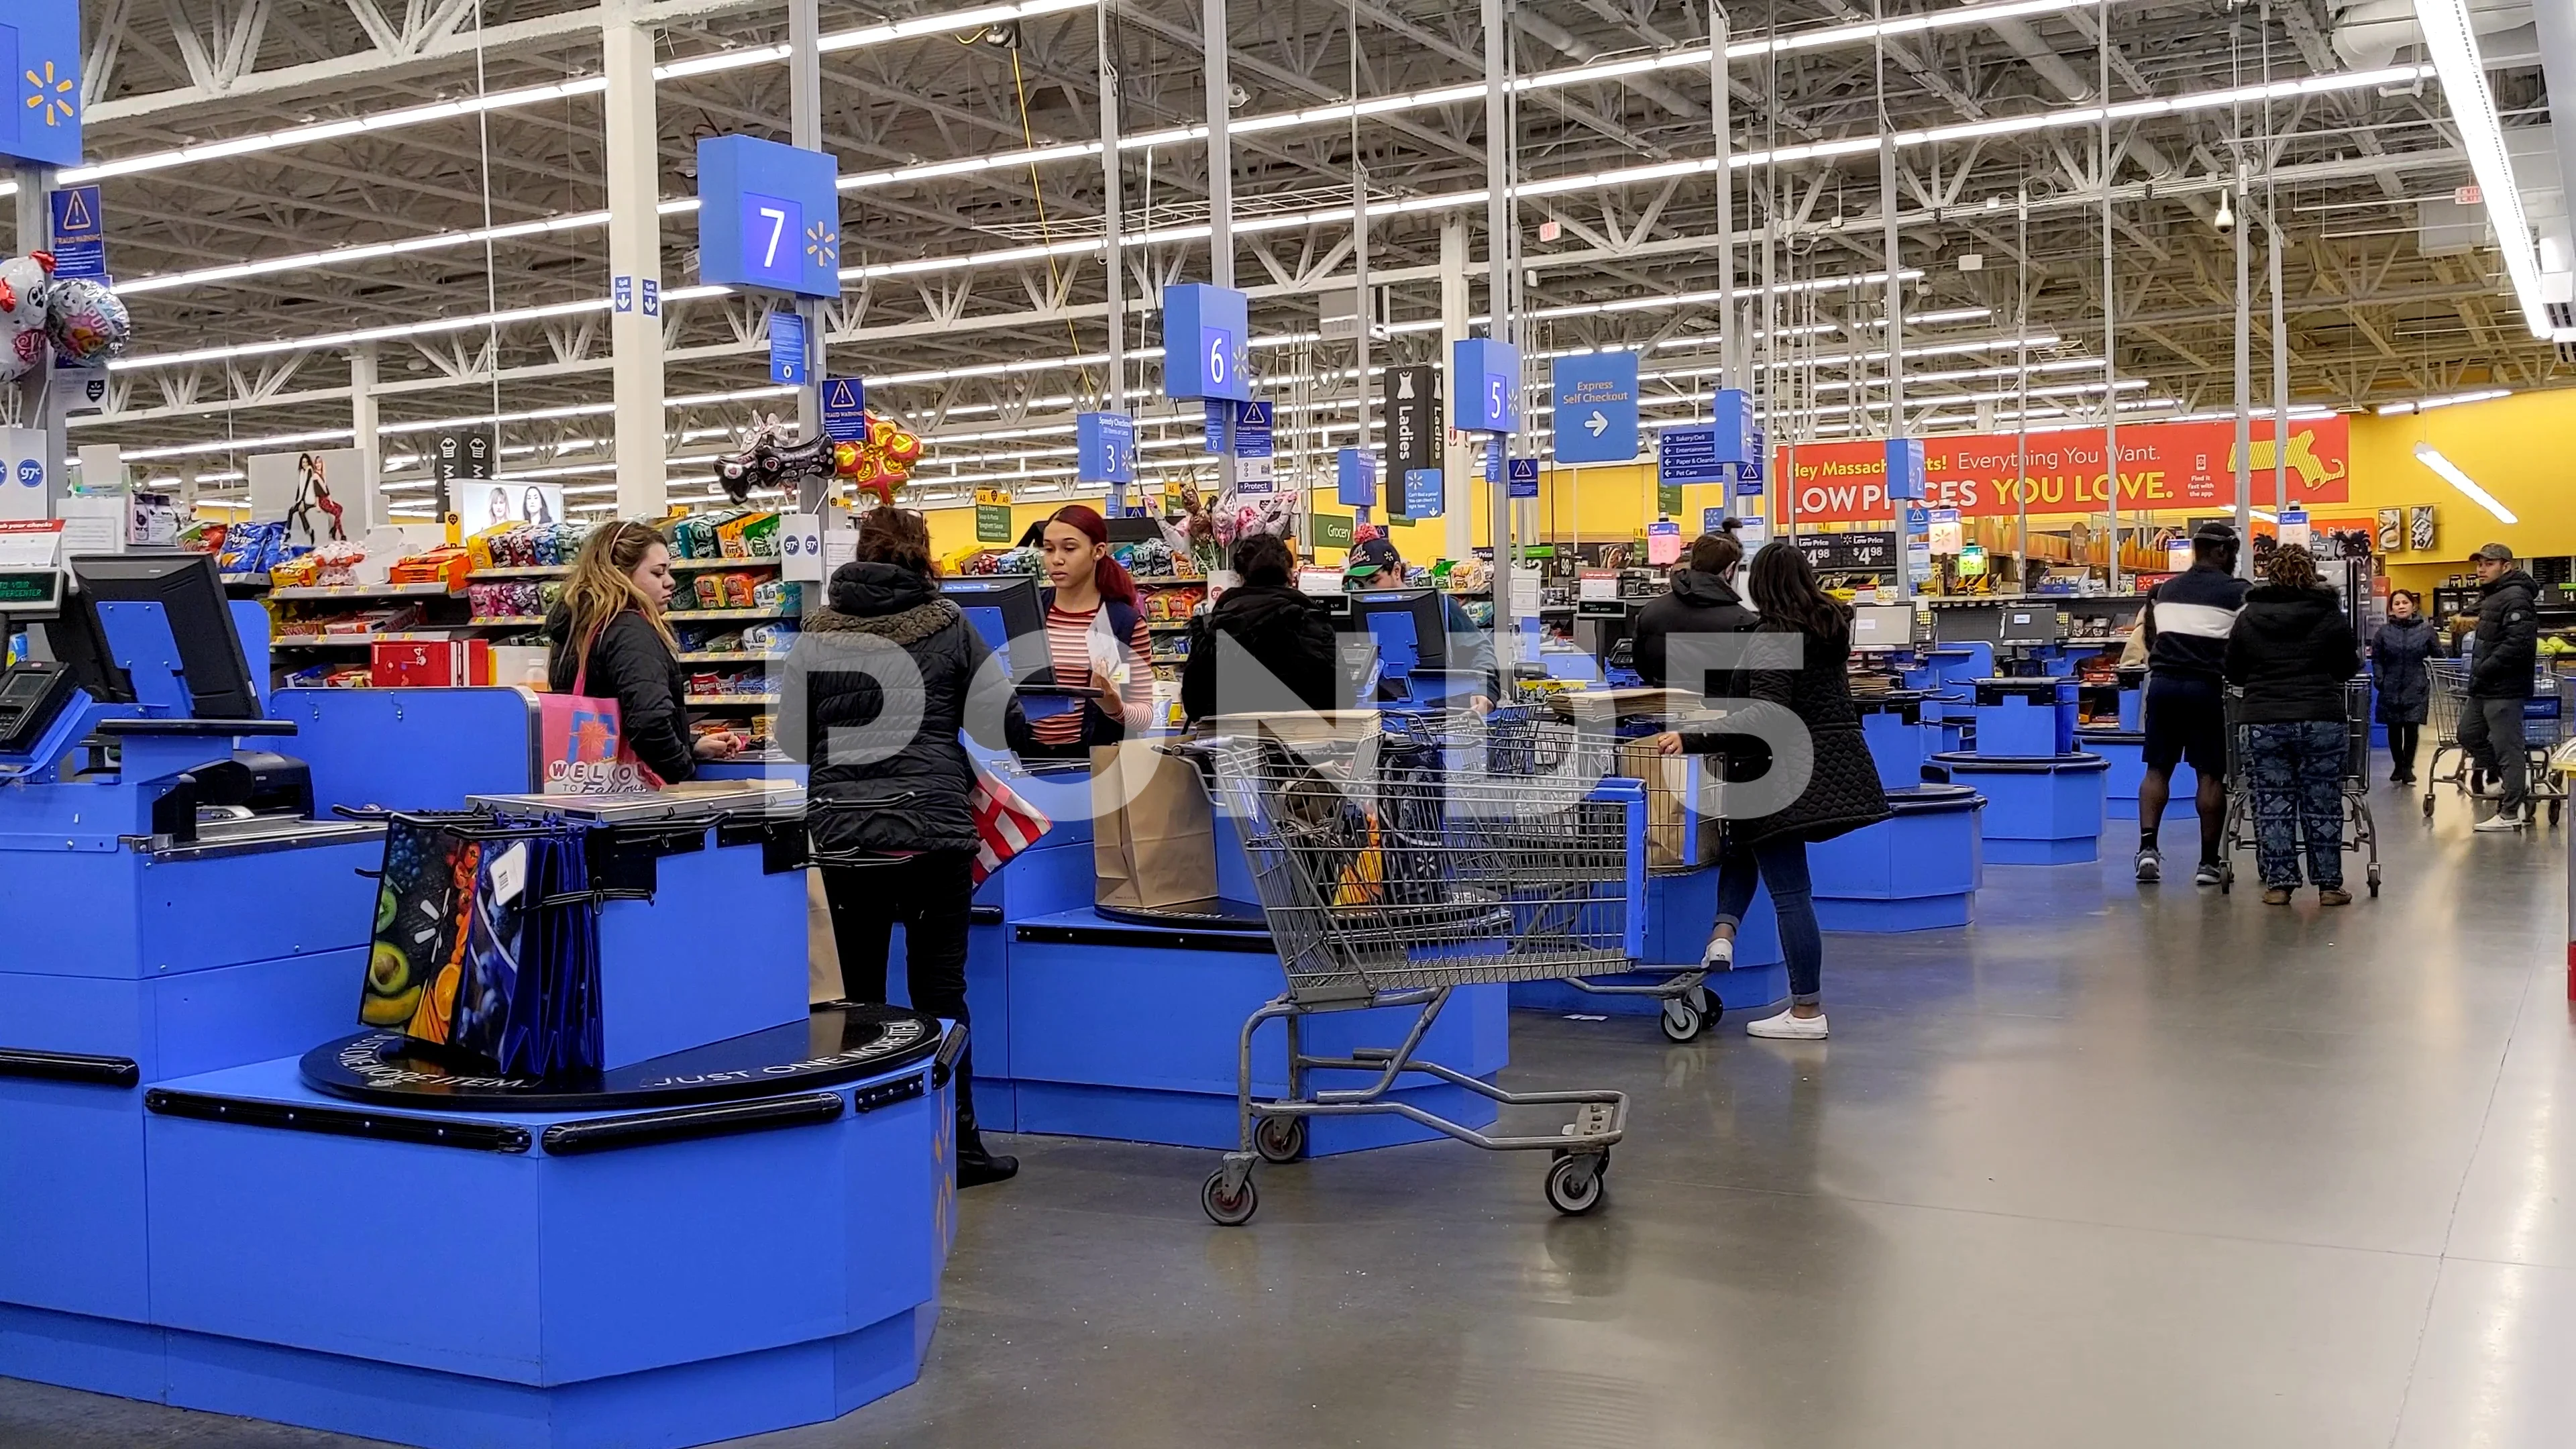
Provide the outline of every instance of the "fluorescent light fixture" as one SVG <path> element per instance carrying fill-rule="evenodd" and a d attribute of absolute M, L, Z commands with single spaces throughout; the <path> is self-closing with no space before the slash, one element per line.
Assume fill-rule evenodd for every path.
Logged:
<path fill-rule="evenodd" d="M 2490 389 L 2382 405 L 2375 410 L 2379 416 L 2399 416 L 2413 414 L 2449 406 L 2493 400 L 2509 397 L 2513 394 L 2510 389 Z"/>
<path fill-rule="evenodd" d="M 2518 518 L 2429 443 L 2418 442 L 2412 451 L 2419 462 L 2442 477 L 2461 493 L 2485 509 L 2499 521 L 2509 525 L 2518 523 Z"/>
<path fill-rule="evenodd" d="M 2466 0 L 2415 0 L 2414 8 L 2432 62 L 2482 194 L 2484 205 L 2531 335 L 2544 339 L 2552 336 L 2540 282 L 2538 259 L 2485 71 L 2472 28 Z"/>

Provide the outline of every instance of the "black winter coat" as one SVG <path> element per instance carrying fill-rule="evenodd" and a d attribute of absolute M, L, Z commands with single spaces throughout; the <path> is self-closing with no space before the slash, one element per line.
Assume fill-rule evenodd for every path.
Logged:
<path fill-rule="evenodd" d="M 619 706 L 621 738 L 638 759 L 667 785 L 694 778 L 696 761 L 686 706 L 686 673 L 661 635 L 640 613 L 630 610 L 614 616 L 590 645 L 586 675 L 570 637 L 570 611 L 559 604 L 551 611 L 542 632 L 549 646 L 549 688 L 555 693 L 574 693 L 577 680 L 587 697 L 616 699 Z"/>
<path fill-rule="evenodd" d="M 2537 656 L 2538 623 L 2536 609 L 2538 584 L 2529 573 L 2516 567 L 2483 588 L 2478 612 L 2468 688 L 2469 697 L 2484 699 L 2528 699 L 2533 693 Z"/>
<path fill-rule="evenodd" d="M 2429 676 L 2426 662 L 2436 650 L 2437 632 L 2430 620 L 2419 617 L 2410 620 L 2385 622 L 2368 647 L 2377 692 L 2376 719 L 2385 724 L 2421 724 L 2428 718 Z"/>
<path fill-rule="evenodd" d="M 1812 748 L 1811 773 L 1801 795 L 1782 810 L 1756 817 L 1737 816 L 1727 803 L 1729 847 L 1748 847 L 1781 837 L 1817 843 L 1886 820 L 1892 813 L 1849 691 L 1847 669 L 1851 646 L 1847 630 L 1834 637 L 1803 636 L 1791 626 L 1766 620 L 1756 630 L 1750 667 L 1738 676 L 1743 697 L 1777 708 L 1768 727 L 1801 727 Z M 1711 752 L 1743 737 L 1714 733 L 1685 737 L 1692 753 Z M 1796 649 L 1797 667 L 1789 668 L 1791 646 Z"/>
<path fill-rule="evenodd" d="M 1635 668 L 1647 686 L 1668 687 L 1668 642 L 1671 638 L 1751 632 L 1759 623 L 1759 616 L 1743 604 L 1737 591 L 1717 575 L 1687 569 L 1674 572 L 1670 593 L 1648 603 L 1639 613 L 1634 626 L 1633 649 Z M 1705 698 L 1711 681 L 1683 681 L 1683 688 L 1699 688 Z M 1717 693 L 1731 693 L 1734 686 L 1729 684 Z"/>
<path fill-rule="evenodd" d="M 1333 709 L 1341 692 L 1336 633 L 1326 607 L 1289 585 L 1245 584 L 1228 591 L 1208 613 L 1191 621 L 1189 657 L 1182 671 L 1181 698 L 1186 718 L 1193 722 L 1220 712 L 1230 713 Z M 1227 637 L 1268 673 L 1269 678 L 1225 676 L 1221 688 L 1218 670 L 1219 634 Z"/>
<path fill-rule="evenodd" d="M 941 596 L 932 581 L 898 565 L 856 561 L 836 569 L 830 584 L 830 608 L 809 614 L 788 659 L 779 712 L 782 743 L 792 757 L 809 763 L 808 827 L 816 851 L 824 856 L 975 848 L 978 840 L 969 802 L 976 771 L 959 738 L 961 728 L 992 749 L 1022 737 L 1024 724 L 1004 670 L 983 668 L 991 650 L 953 602 Z"/>
<path fill-rule="evenodd" d="M 2334 593 L 2326 588 L 2295 588 L 2266 583 L 2250 589 L 2228 637 L 2224 669 L 2226 681 L 2244 691 L 2239 718 L 2245 724 L 2346 720 L 2345 684 L 2359 671 L 2359 645 Z"/>

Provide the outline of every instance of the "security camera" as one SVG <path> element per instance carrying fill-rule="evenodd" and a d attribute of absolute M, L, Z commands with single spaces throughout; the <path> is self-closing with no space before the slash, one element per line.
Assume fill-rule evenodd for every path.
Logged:
<path fill-rule="evenodd" d="M 2212 219 L 2212 223 L 2217 233 L 2222 236 L 2231 235 L 2236 225 L 2236 218 L 2227 195 L 2223 191 Z"/>
<path fill-rule="evenodd" d="M 1229 109 L 1239 109 L 1247 105 L 1250 98 L 1249 92 L 1241 85 L 1231 85 L 1228 91 L 1227 100 Z"/>

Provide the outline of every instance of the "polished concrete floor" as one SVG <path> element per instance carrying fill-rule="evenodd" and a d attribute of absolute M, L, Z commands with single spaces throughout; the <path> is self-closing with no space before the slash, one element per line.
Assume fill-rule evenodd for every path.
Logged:
<path fill-rule="evenodd" d="M 1261 1217 L 1241 1231 L 1209 1227 L 1195 1202 L 1211 1153 L 1022 1138 L 1023 1179 L 969 1195 L 943 1323 L 922 1383 L 837 1423 L 743 1441 L 767 1449 L 879 1446 L 1350 1446 L 2103 1449 L 2342 1446 L 2460 1449 L 2576 1445 L 2576 1056 L 2566 989 L 2567 885 L 2564 837 L 2472 838 L 2456 803 L 2433 824 L 2382 788 L 2386 895 L 2336 912 L 2126 881 L 2124 833 L 2101 868 L 1993 868 L 1971 930 L 1828 940 L 1829 1043 L 1759 1043 L 1735 1029 L 1677 1048 L 1642 1021 L 1515 1017 L 1514 1082 L 1623 1086 L 1637 1102 L 1602 1211 L 1562 1220 L 1540 1198 L 1540 1162 L 1439 1144 L 1265 1172 Z M 355 1442 L 0 1381 L 0 1449 L 279 1449 Z"/>

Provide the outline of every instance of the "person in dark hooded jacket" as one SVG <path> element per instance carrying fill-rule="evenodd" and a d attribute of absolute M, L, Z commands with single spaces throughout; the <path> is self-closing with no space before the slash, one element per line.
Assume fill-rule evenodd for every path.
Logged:
<path fill-rule="evenodd" d="M 1633 629 L 1633 653 L 1636 670 L 1646 686 L 1696 689 L 1702 697 L 1711 697 L 1710 680 L 1672 682 L 1668 677 L 1670 639 L 1750 632 L 1759 624 L 1759 617 L 1745 605 L 1735 583 L 1744 551 L 1734 533 L 1722 530 L 1704 534 L 1692 543 L 1685 568 L 1673 573 L 1670 593 L 1647 604 L 1639 613 Z M 1718 696 L 1734 692 L 1721 678 Z"/>
<path fill-rule="evenodd" d="M 2287 904 L 2299 883 L 2299 842 L 2304 836 L 2308 874 L 2326 906 L 2349 904 L 2342 877 L 2343 776 L 2351 727 L 2344 691 L 2360 665 L 2358 642 L 2334 592 L 2322 586 L 2312 553 L 2300 545 L 2277 548 L 2265 567 L 2269 582 L 2250 589 L 2229 634 L 2224 659 L 2224 679 L 2243 691 L 2238 720 L 2247 727 L 2245 768 L 2257 835 L 2257 859 L 2267 904 Z"/>
<path fill-rule="evenodd" d="M 2430 682 L 2426 660 L 2436 651 L 2438 634 L 2433 623 L 2422 616 L 2420 599 L 2410 591 L 2396 590 L 2390 595 L 2387 620 L 2375 634 L 2368 648 L 2376 689 L 2376 719 L 2386 727 L 2394 784 L 2413 784 L 2421 730 L 2428 713 Z"/>
<path fill-rule="evenodd" d="M 1239 581 L 1206 614 L 1192 621 L 1190 651 L 1181 678 L 1181 700 L 1186 718 L 1192 722 L 1216 714 L 1333 709 L 1341 692 L 1336 633 L 1326 608 L 1289 583 L 1295 560 L 1285 540 L 1266 534 L 1252 534 L 1237 542 L 1231 560 Z M 1230 654 L 1237 645 L 1259 670 L 1248 677 L 1220 669 L 1221 650 Z"/>
<path fill-rule="evenodd" d="M 2473 766 L 2472 791 L 2483 794 L 2489 781 L 2497 782 L 2501 797 L 2495 813 L 2474 827 L 2481 832 L 2507 832 L 2520 828 L 2529 802 L 2529 761 L 2524 729 L 2524 709 L 2534 690 L 2538 640 L 2537 581 L 2515 565 L 2510 547 L 2492 542 L 2479 548 L 2471 557 L 2481 588 L 2466 695 L 2458 726 L 2457 741 Z"/>
<path fill-rule="evenodd" d="M 854 558 L 829 581 L 829 608 L 810 613 L 786 664 L 779 715 L 787 751 L 809 765 L 807 825 L 834 929 L 846 1000 L 885 1003 L 892 927 L 906 928 L 908 993 L 914 1008 L 964 1024 L 970 1020 L 965 975 L 978 836 L 970 802 L 977 772 L 959 737 L 961 729 L 991 749 L 1025 738 L 1025 724 L 1002 669 L 985 667 L 991 651 L 958 607 L 938 592 L 926 523 L 913 511 L 879 507 L 861 521 Z M 1017 1172 L 1016 1159 L 990 1154 L 980 1138 L 972 1103 L 971 1036 L 957 1073 L 957 1180 L 961 1187 L 1002 1180 Z"/>

